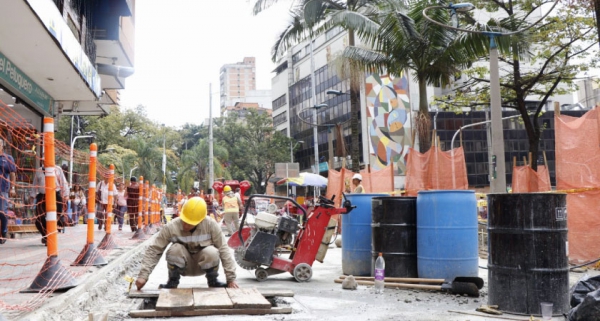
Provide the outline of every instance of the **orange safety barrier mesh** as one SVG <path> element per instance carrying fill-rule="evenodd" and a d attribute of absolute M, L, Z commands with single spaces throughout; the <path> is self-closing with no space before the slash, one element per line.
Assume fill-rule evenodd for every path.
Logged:
<path fill-rule="evenodd" d="M 410 147 L 407 157 L 407 167 L 405 188 L 407 196 L 416 196 L 420 190 L 430 190 L 434 189 L 447 190 L 463 190 L 468 189 L 468 184 L 464 151 L 462 147 L 456 148 L 449 151 L 443 151 L 437 147 L 433 147 L 423 154 Z"/>
<path fill-rule="evenodd" d="M 394 184 L 393 165 L 391 164 L 380 170 L 370 172 L 366 169 L 362 169 L 360 173 L 363 179 L 362 184 L 365 190 L 365 193 L 390 193 L 394 191 Z M 328 172 L 327 197 L 330 198 L 335 195 L 335 205 L 339 207 L 342 201 L 342 192 L 346 193 L 350 193 L 352 186 L 352 177 L 355 173 L 343 167 L 340 171 L 330 169 Z"/>
<path fill-rule="evenodd" d="M 39 192 L 45 189 L 45 177 L 40 167 L 42 154 L 43 136 L 31 123 L 20 115 L 13 109 L 0 100 L 0 137 L 4 142 L 4 152 L 13 157 L 16 174 L 15 194 L 4 200 L 9 204 L 6 213 L 8 217 L 8 237 L 6 243 L 0 245 L 0 310 L 3 316 L 9 319 L 19 319 L 19 315 L 37 308 L 53 295 L 54 285 L 59 285 L 67 275 L 63 274 L 52 275 L 50 279 L 45 280 L 49 287 L 38 293 L 19 293 L 27 290 L 38 277 L 44 277 L 46 271 L 47 247 L 41 242 L 42 238 L 35 224 L 37 220 L 46 217 L 45 204 L 40 201 Z M 90 266 L 69 266 L 76 260 L 87 239 L 86 224 L 81 223 L 72 227 L 68 219 L 59 225 L 61 231 L 56 233 L 58 240 L 57 255 L 62 265 L 69 273 L 69 277 L 81 277 L 90 270 Z M 73 154 L 73 183 L 87 191 L 89 184 L 89 153 L 75 150 Z M 55 139 L 54 143 L 56 159 L 68 161 L 70 153 L 69 145 Z M 131 246 L 141 241 L 131 239 L 132 232 L 118 233 L 115 241 L 120 247 Z M 57 214 L 57 218 L 64 218 L 68 212 L 67 206 L 70 194 L 67 189 L 62 212 Z M 99 243 L 104 235 L 104 231 L 97 231 L 94 236 L 95 243 Z M 106 168 L 98 164 L 98 178 L 107 172 Z M 34 184 L 36 173 L 42 183 Z M 8 179 L 0 176 L 0 181 L 7 183 Z M 87 210 L 80 212 L 80 218 L 83 218 Z M 99 251 L 98 254 L 106 255 L 109 251 Z M 68 181 L 68 170 L 64 175 Z M 57 169 L 58 174 L 63 169 Z"/>
<path fill-rule="evenodd" d="M 552 190 L 550 180 L 549 172 L 546 166 L 538 165 L 538 169 L 537 172 L 532 169 L 528 166 L 513 166 L 512 183 L 512 193 L 544 192 Z"/>
<path fill-rule="evenodd" d="M 600 123 L 599 110 L 597 108 L 588 112 L 579 118 L 563 115 L 555 115 L 555 121 L 556 177 L 558 190 L 583 189 L 590 189 L 586 191 L 577 191 L 568 194 L 567 198 L 569 257 L 570 261 L 585 261 L 600 258 L 600 243 L 598 237 L 600 226 Z"/>

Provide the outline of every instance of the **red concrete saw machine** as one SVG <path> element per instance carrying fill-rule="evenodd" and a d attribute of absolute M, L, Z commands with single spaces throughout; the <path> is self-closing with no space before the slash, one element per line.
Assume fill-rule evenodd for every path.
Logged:
<path fill-rule="evenodd" d="M 257 195 L 251 195 L 247 201 L 238 232 L 229 239 L 228 245 L 235 250 L 234 256 L 238 264 L 243 268 L 250 270 L 254 270 L 257 281 L 265 281 L 269 276 L 286 272 L 291 273 L 298 282 L 305 282 L 310 280 L 312 276 L 312 265 L 315 260 L 322 262 L 337 222 L 331 215 L 348 213 L 354 208 L 347 199 L 341 208 L 335 208 L 333 200 L 321 196 L 313 212 L 309 213 L 293 199 L 279 196 Z M 277 206 L 270 204 L 267 211 L 256 213 L 254 226 L 245 226 L 248 210 L 253 198 L 285 200 L 292 202 L 302 213 L 303 217 L 301 225 L 293 215 L 276 215 Z M 287 259 L 279 250 L 283 248 L 292 248 Z"/>

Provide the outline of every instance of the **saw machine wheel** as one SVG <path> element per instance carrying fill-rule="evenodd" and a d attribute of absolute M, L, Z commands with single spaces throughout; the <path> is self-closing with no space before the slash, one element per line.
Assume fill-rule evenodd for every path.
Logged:
<path fill-rule="evenodd" d="M 259 263 L 252 262 L 244 260 L 245 248 L 242 246 L 239 247 L 234 250 L 234 256 L 235 260 L 239 266 L 247 270 L 252 270 L 256 269 L 260 267 Z"/>
<path fill-rule="evenodd" d="M 308 264 L 304 263 L 300 263 L 294 268 L 293 273 L 295 279 L 299 282 L 305 282 L 309 281 L 312 277 L 312 267 Z"/>
<path fill-rule="evenodd" d="M 268 277 L 268 273 L 266 269 L 262 268 L 258 268 L 257 270 L 256 268 L 255 275 L 256 279 L 260 282 L 266 281 Z"/>

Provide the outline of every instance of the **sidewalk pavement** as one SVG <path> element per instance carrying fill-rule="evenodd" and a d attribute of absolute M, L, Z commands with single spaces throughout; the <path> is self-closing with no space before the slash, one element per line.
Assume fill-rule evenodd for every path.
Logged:
<path fill-rule="evenodd" d="M 24 233 L 13 239 L 8 239 L 6 243 L 0 246 L 0 316 L 4 314 L 5 318 L 12 319 L 23 313 L 37 309 L 52 298 L 59 298 L 62 294 L 58 292 L 52 293 L 19 293 L 31 286 L 36 277 L 40 272 L 47 257 L 47 248 L 41 241 L 41 235 L 37 233 Z M 72 227 L 67 227 L 65 233 L 58 233 L 58 257 L 61 263 L 72 275 L 75 279 L 77 285 L 85 282 L 87 278 L 103 267 L 83 266 L 69 266 L 74 262 L 85 246 L 87 237 L 87 224 L 79 224 Z M 124 225 L 122 231 L 118 231 L 118 225 L 112 225 L 112 232 L 113 238 L 118 248 L 111 250 L 99 250 L 107 262 L 113 261 L 128 250 L 135 247 L 144 240 L 132 240 L 133 233 L 128 225 Z M 106 234 L 105 230 L 98 230 L 97 223 L 94 227 L 94 243 L 97 247 Z"/>

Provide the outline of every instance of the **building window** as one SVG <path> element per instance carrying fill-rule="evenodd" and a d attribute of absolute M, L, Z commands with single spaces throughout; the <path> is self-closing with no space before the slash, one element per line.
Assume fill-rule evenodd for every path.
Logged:
<path fill-rule="evenodd" d="M 286 94 L 283 94 L 283 95 L 279 97 L 272 102 L 272 106 L 273 110 L 274 111 L 286 105 L 287 101 L 286 100 Z"/>
<path fill-rule="evenodd" d="M 286 122 L 287 120 L 287 111 L 284 112 L 278 115 L 273 117 L 273 125 L 276 126 Z"/>

